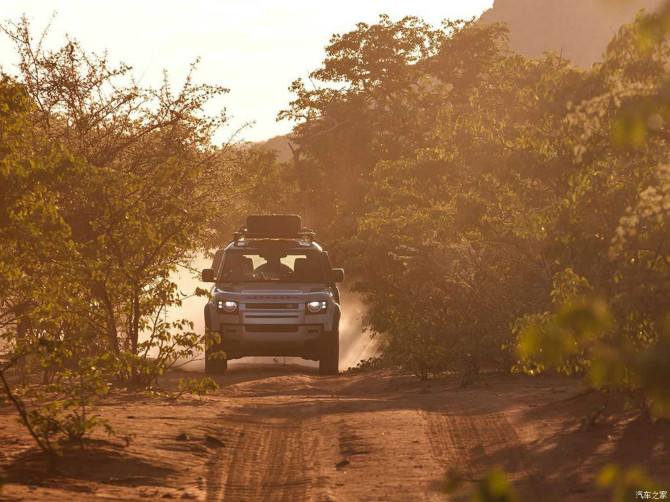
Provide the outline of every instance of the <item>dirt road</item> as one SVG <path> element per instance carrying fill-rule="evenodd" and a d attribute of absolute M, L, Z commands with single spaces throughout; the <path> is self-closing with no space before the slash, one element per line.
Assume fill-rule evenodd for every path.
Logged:
<path fill-rule="evenodd" d="M 624 411 L 594 394 L 582 394 L 575 380 L 560 378 L 483 377 L 470 387 L 460 389 L 458 380 L 448 378 L 426 382 L 384 371 L 322 378 L 311 369 L 295 366 L 239 366 L 217 380 L 222 390 L 202 399 L 183 397 L 175 403 L 119 393 L 104 402 L 102 412 L 119 432 L 137 435 L 130 446 L 122 447 L 119 439 L 100 441 L 86 451 L 67 454 L 61 461 L 61 475 L 42 475 L 43 460 L 32 452 L 29 439 L 13 421 L 9 409 L 0 407 L 0 458 L 8 483 L 0 500 L 131 500 L 186 499 L 213 501 L 310 501 L 465 500 L 491 466 L 502 468 L 525 500 L 607 500 L 607 493 L 598 490 L 593 479 L 605 463 L 640 464 L 666 488 L 670 487 L 670 426 L 652 423 L 635 411 Z M 441 490 L 446 471 L 457 472 L 462 480 L 461 487 L 449 496 Z M 581 418 L 605 403 L 605 411 L 593 427 L 582 427 Z M 164 385 L 174 385 L 181 374 L 171 374 Z"/>

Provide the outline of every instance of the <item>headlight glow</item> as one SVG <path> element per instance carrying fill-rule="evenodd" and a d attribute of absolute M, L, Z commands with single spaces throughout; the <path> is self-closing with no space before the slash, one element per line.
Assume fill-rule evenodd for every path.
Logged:
<path fill-rule="evenodd" d="M 221 311 L 228 313 L 233 313 L 237 311 L 238 310 L 238 306 L 237 302 L 231 301 L 218 300 L 217 305 L 218 310 Z"/>
<path fill-rule="evenodd" d="M 326 311 L 327 306 L 327 302 L 325 301 L 311 301 L 306 303 L 306 309 L 307 313 L 321 313 Z"/>

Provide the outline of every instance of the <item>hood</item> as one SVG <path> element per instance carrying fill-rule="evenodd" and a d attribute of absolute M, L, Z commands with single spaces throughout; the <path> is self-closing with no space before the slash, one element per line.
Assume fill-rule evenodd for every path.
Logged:
<path fill-rule="evenodd" d="M 330 291 L 330 287 L 325 284 L 313 283 L 306 284 L 304 283 L 240 283 L 231 285 L 217 285 L 214 290 L 248 294 L 275 295 L 298 295 L 308 293 Z"/>

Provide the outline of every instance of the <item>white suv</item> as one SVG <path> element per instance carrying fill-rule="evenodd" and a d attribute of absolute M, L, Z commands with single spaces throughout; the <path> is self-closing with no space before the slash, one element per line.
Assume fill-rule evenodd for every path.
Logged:
<path fill-rule="evenodd" d="M 344 280 L 343 269 L 333 269 L 323 244 L 315 240 L 314 233 L 303 228 L 300 217 L 296 215 L 257 215 L 247 217 L 247 225 L 235 234 L 232 242 L 215 254 L 213 267 L 202 271 L 202 281 L 214 283 L 211 298 L 204 310 L 206 330 L 218 333 L 220 338 L 205 348 L 205 372 L 210 373 L 225 373 L 228 360 L 249 356 L 295 356 L 318 361 L 320 374 L 337 374 L 339 359 L 339 322 L 341 310 L 337 283 Z"/>

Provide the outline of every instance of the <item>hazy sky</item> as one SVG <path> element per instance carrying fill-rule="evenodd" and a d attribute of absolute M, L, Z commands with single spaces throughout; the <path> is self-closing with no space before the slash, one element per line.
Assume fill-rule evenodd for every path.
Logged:
<path fill-rule="evenodd" d="M 241 134 L 248 140 L 257 141 L 288 132 L 292 124 L 275 121 L 277 111 L 286 107 L 291 97 L 287 89 L 293 80 L 304 77 L 322 62 L 325 47 L 333 33 L 344 33 L 355 28 L 357 22 L 375 23 L 380 13 L 387 13 L 395 20 L 407 15 L 416 15 L 438 26 L 442 19 L 470 18 L 491 7 L 493 0 L 415 0 L 411 1 L 341 0 L 326 3 L 313 0 L 178 0 L 118 0 L 114 2 L 100 2 L 88 0 L 0 0 L 0 20 L 17 20 L 25 12 L 36 30 L 42 30 L 56 11 L 47 45 L 55 47 L 62 43 L 66 33 L 80 41 L 86 50 L 100 52 L 107 48 L 112 62 L 124 61 L 134 67 L 134 75 L 145 85 L 159 85 L 164 67 L 168 72 L 175 87 L 181 83 L 190 63 L 200 56 L 201 62 L 195 79 L 200 82 L 223 85 L 232 91 L 223 100 L 235 128 L 249 120 L 256 123 Z M 16 59 L 12 46 L 4 35 L 0 41 L 0 65 L 12 74 Z"/>

